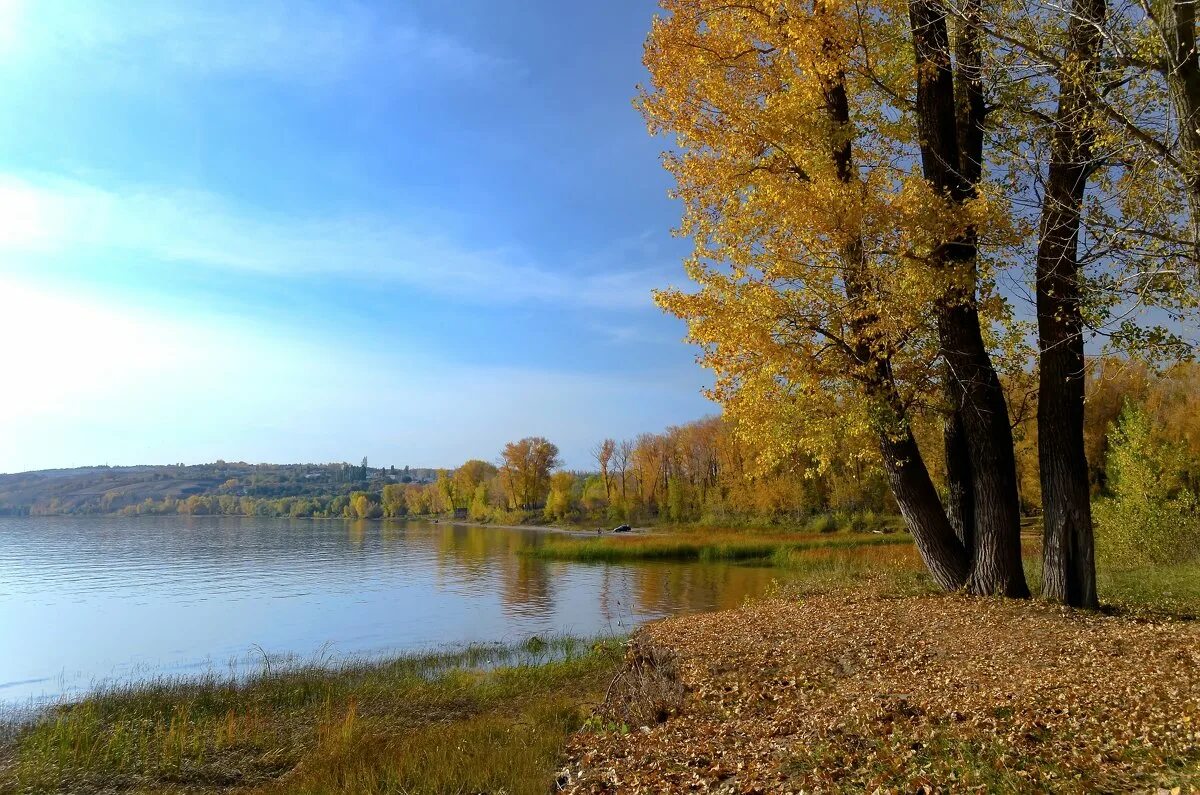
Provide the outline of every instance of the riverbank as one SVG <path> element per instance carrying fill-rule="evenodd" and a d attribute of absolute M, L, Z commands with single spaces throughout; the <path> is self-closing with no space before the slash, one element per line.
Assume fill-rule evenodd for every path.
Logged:
<path fill-rule="evenodd" d="M 788 550 L 768 599 L 733 610 L 672 618 L 637 631 L 628 647 L 563 638 L 506 647 L 484 646 L 370 663 L 271 666 L 246 679 L 172 679 L 101 691 L 24 724 L 0 726 L 0 792 L 330 793 L 475 792 L 545 793 L 557 780 L 575 792 L 932 790 L 1075 791 L 1200 786 L 1200 622 L 1200 564 L 1099 572 L 1106 613 L 1069 612 L 1043 604 L 937 595 L 911 543 L 836 544 Z M 1035 590 L 1038 582 L 1036 539 L 1029 539 L 1025 564 Z M 825 537 L 855 541 L 876 536 L 850 533 Z"/>
<path fill-rule="evenodd" d="M 269 669 L 247 680 L 179 679 L 98 692 L 77 703 L 57 708 L 41 719 L 0 733 L 0 793 L 51 792 L 253 792 L 257 793 L 498 792 L 544 794 L 561 761 L 561 751 L 569 734 L 581 727 L 603 695 L 621 655 L 618 641 L 533 640 L 516 647 L 477 646 L 449 653 L 406 656 L 382 662 Z"/>
<path fill-rule="evenodd" d="M 663 620 L 638 631 L 624 677 L 628 684 L 600 710 L 604 717 L 570 739 L 564 780 L 571 793 L 937 791 L 1038 792 L 1186 792 L 1200 786 L 1200 623 L 1069 611 L 1036 602 L 978 599 L 945 595 L 887 598 L 850 591 L 807 598 L 765 600 L 736 610 Z M 661 702 L 653 713 L 632 708 L 624 693 L 655 693 Z"/>

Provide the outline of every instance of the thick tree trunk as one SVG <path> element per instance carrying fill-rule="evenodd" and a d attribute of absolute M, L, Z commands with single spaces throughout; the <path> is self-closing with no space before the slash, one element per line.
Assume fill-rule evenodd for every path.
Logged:
<path fill-rule="evenodd" d="M 898 433 L 880 432 L 880 446 L 884 467 L 891 489 L 924 563 L 939 586 L 947 590 L 957 590 L 965 584 L 969 573 L 970 559 L 966 550 L 950 523 L 911 431 L 904 429 Z"/>
<path fill-rule="evenodd" d="M 947 491 L 946 510 L 950 523 L 969 556 L 973 555 L 975 539 L 975 500 L 970 453 L 961 411 L 961 396 L 948 386 L 952 409 L 944 419 L 943 434 Z"/>
<path fill-rule="evenodd" d="M 851 325 L 853 354 L 861 369 L 865 392 L 877 411 L 876 427 L 883 464 L 891 489 L 924 563 L 939 586 L 947 590 L 958 590 L 966 582 L 970 558 L 948 519 L 905 415 L 905 408 L 896 387 L 888 359 L 880 354 L 887 349 L 876 336 L 874 319 L 866 312 L 857 315 Z M 841 252 L 845 290 L 850 303 L 863 304 L 867 293 L 868 267 L 861 238 L 853 237 Z M 832 128 L 837 131 L 847 129 L 850 123 L 848 99 L 843 74 L 831 75 L 824 87 L 824 99 Z M 847 184 L 854 180 L 852 136 L 833 135 L 830 153 L 840 181 Z"/>
<path fill-rule="evenodd" d="M 1043 597 L 1077 607 L 1098 607 L 1088 473 L 1084 443 L 1084 351 L 1078 242 L 1082 205 L 1091 162 L 1094 136 L 1089 128 L 1087 90 L 1080 82 L 1094 78 L 1098 65 L 1106 0 L 1075 0 L 1068 28 L 1068 47 L 1072 73 L 1060 75 L 1060 98 L 1052 139 L 1036 267 L 1036 285 L 1040 354 L 1038 420 L 1039 463 L 1044 519 L 1043 562 Z"/>
<path fill-rule="evenodd" d="M 1160 31 L 1166 51 L 1165 73 L 1172 100 L 1178 119 L 1180 149 L 1184 172 L 1183 177 L 1189 194 L 1193 255 L 1200 267 L 1200 53 L 1197 49 L 1197 21 L 1196 0 L 1150 0 L 1148 11 Z"/>
<path fill-rule="evenodd" d="M 959 151 L 959 173 L 966 184 L 977 185 L 982 172 L 983 126 L 986 110 L 984 99 L 980 42 L 980 10 L 976 0 L 962 0 L 962 14 L 955 46 L 955 57 L 960 77 L 955 83 L 956 120 Z M 975 498 L 969 446 L 962 414 L 963 402 L 962 389 L 946 367 L 944 377 L 946 395 L 951 412 L 944 420 L 943 434 L 946 467 L 947 511 L 950 521 L 968 554 L 973 557 L 975 538 Z"/>
<path fill-rule="evenodd" d="M 962 417 L 971 457 L 975 506 L 975 539 L 968 590 L 979 595 L 1000 594 L 1013 597 L 1029 597 L 1021 560 L 1019 498 L 1012 433 L 1002 388 L 984 345 L 976 314 L 973 308 L 967 313 L 962 305 L 948 312 L 947 331 L 943 336 L 947 349 L 947 359 L 957 378 L 964 384 Z M 954 317 L 960 313 L 968 315 L 965 319 Z"/>
<path fill-rule="evenodd" d="M 1002 387 L 985 345 L 975 302 L 976 233 L 971 230 L 945 244 L 934 255 L 958 289 L 949 289 L 937 312 L 940 347 L 951 377 L 961 387 L 963 423 L 971 459 L 975 499 L 976 539 L 968 590 L 973 593 L 1024 597 L 1029 595 L 1021 563 L 1019 502 L 1012 434 Z M 975 185 L 964 172 L 945 7 L 939 0 L 910 0 L 909 8 L 917 70 L 916 106 L 924 175 L 937 191 L 959 203 L 974 197 Z"/>

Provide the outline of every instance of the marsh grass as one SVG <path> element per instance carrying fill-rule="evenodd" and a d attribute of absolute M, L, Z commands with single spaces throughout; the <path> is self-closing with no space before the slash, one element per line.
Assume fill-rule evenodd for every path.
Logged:
<path fill-rule="evenodd" d="M 262 792 L 371 793 L 500 791 L 545 793 L 567 735 L 581 725 L 600 698 L 620 657 L 620 645 L 612 640 L 592 643 L 572 638 L 555 638 L 514 647 L 478 646 L 444 654 L 413 655 L 382 662 L 351 661 L 337 665 L 277 667 L 247 678 L 164 679 L 146 684 L 106 688 L 16 728 L 0 755 L 0 792 L 164 792 L 241 790 Z"/>
<path fill-rule="evenodd" d="M 784 577 L 784 591 L 797 596 L 827 593 L 842 590 L 868 591 L 883 596 L 905 596 L 938 592 L 938 588 L 928 573 L 914 545 L 890 544 L 869 544 L 857 546 L 802 549 L 783 548 L 773 554 L 772 563 Z"/>
<path fill-rule="evenodd" d="M 541 558 L 582 562 L 610 563 L 644 561 L 711 562 L 750 562 L 766 565 L 777 565 L 790 559 L 787 555 L 815 550 L 858 547 L 893 546 L 911 546 L 911 538 L 907 534 L 827 533 L 770 533 L 716 530 L 685 530 L 645 536 L 624 536 L 612 535 L 584 538 L 557 537 L 529 550 L 527 554 Z"/>

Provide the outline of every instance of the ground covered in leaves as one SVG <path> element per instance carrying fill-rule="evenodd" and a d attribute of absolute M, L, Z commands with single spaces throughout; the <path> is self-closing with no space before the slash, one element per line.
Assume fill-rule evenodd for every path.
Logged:
<path fill-rule="evenodd" d="M 1162 617 L 1149 619 L 1067 611 L 1042 604 L 936 596 L 888 599 L 858 594 L 838 594 L 795 600 L 767 600 L 730 611 L 671 619 L 641 629 L 631 643 L 627 674 L 610 689 L 606 708 L 571 740 L 560 786 L 572 793 L 695 791 L 735 793 L 872 791 L 1187 792 L 1200 787 L 1200 623 Z"/>

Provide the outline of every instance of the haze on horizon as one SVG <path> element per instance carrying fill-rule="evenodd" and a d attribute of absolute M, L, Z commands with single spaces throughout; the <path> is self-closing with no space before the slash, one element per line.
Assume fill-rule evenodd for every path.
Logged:
<path fill-rule="evenodd" d="M 0 0 L 0 286 L 6 298 L 0 328 L 7 345 L 7 388 L 0 400 L 0 472 L 86 465 L 235 460 L 285 462 L 370 459 L 384 465 L 452 466 L 469 457 L 494 457 L 505 441 L 537 433 L 557 442 L 568 466 L 585 466 L 592 443 L 694 419 L 714 409 L 698 392 L 707 379 L 681 340 L 684 328 L 652 306 L 651 288 L 684 281 L 679 263 L 686 246 L 667 232 L 677 220 L 659 150 L 629 102 L 639 81 L 642 39 L 656 5 L 650 0 L 627 0 L 584 7 L 541 0 L 503 6 L 468 0 L 450 14 L 434 0 L 395 4 L 95 2 Z"/>

